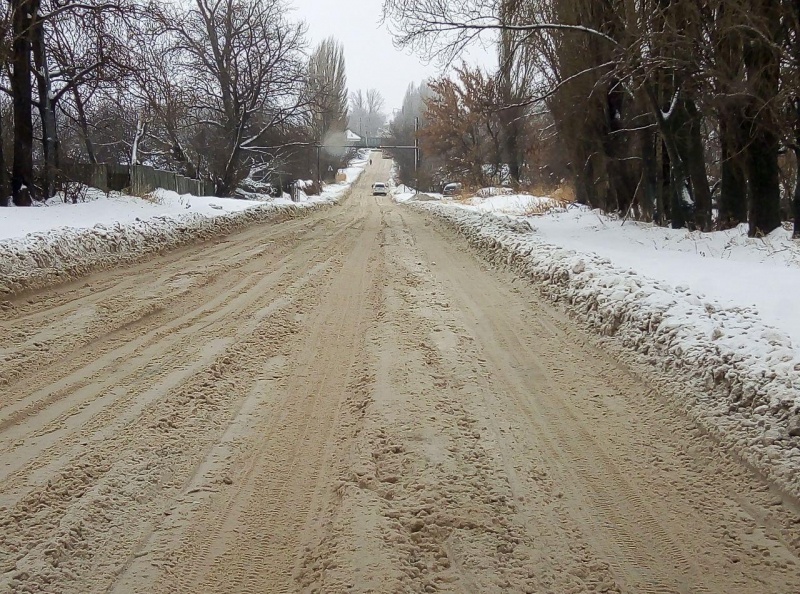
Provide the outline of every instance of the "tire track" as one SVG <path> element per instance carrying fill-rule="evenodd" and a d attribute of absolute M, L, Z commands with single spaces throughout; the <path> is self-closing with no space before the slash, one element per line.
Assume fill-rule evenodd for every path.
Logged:
<path fill-rule="evenodd" d="M 261 247 L 224 269 L 216 283 L 165 294 L 168 307 L 142 319 L 117 323 L 101 341 L 88 341 L 87 353 L 73 353 L 72 365 L 60 370 L 61 393 L 52 394 L 53 378 L 43 377 L 39 387 L 22 380 L 12 386 L 21 397 L 26 389 L 33 397 L 17 405 L 17 417 L 4 428 L 11 449 L 1 456 L 12 464 L 0 466 L 6 474 L 2 492 L 3 518 L 0 522 L 0 587 L 21 588 L 56 583 L 58 592 L 87 591 L 86 576 L 102 582 L 137 539 L 137 532 L 161 512 L 160 497 L 168 497 L 186 467 L 214 438 L 220 421 L 239 408 L 242 391 L 252 381 L 253 355 L 298 331 L 292 313 L 294 299 L 314 288 L 321 275 L 328 274 L 339 255 L 350 247 L 347 223 L 332 229 L 311 224 L 308 233 L 297 233 L 278 258 L 270 258 Z M 72 591 L 70 584 L 78 574 L 85 577 Z M 234 242 L 228 248 L 234 257 L 241 252 Z M 111 524 L 98 524 L 102 516 L 113 517 Z M 167 271 L 159 277 L 165 280 L 174 276 Z M 133 485 L 145 485 L 144 491 L 136 491 Z M 72 328 L 80 335 L 84 328 Z"/>
<path fill-rule="evenodd" d="M 373 213 L 350 203 L 344 206 L 345 214 L 356 219 L 343 226 L 353 238 L 323 282 L 324 299 L 302 298 L 308 310 L 301 323 L 305 329 L 277 355 L 286 362 L 268 385 L 274 393 L 267 401 L 265 395 L 256 396 L 266 409 L 249 422 L 253 433 L 242 438 L 235 449 L 239 452 L 225 470 L 234 485 L 223 493 L 196 501 L 173 512 L 176 534 L 170 534 L 170 527 L 161 527 L 146 546 L 147 554 L 132 562 L 115 584 L 114 592 L 148 591 L 155 582 L 158 591 L 201 592 L 227 590 L 238 592 L 294 592 L 294 567 L 303 543 L 315 529 L 314 511 L 324 508 L 332 494 L 331 479 L 333 469 L 340 465 L 337 444 L 344 441 L 343 428 L 353 426 L 345 406 L 349 389 L 360 384 L 365 373 L 358 363 L 363 357 L 362 337 L 378 305 L 373 295 L 380 264 L 376 260 L 382 238 L 380 221 Z M 149 563 L 164 568 L 160 578 L 147 577 Z"/>
<path fill-rule="evenodd" d="M 230 280 L 229 273 L 250 264 L 251 273 L 258 270 L 251 266 L 255 260 L 263 267 L 265 258 L 279 267 L 290 254 L 294 244 L 284 240 L 274 249 L 264 248 L 257 237 L 251 240 L 257 247 L 234 252 L 221 262 L 214 261 L 181 263 L 179 268 L 168 269 L 155 268 L 147 273 L 157 274 L 152 282 L 144 286 L 129 277 L 121 278 L 121 283 L 98 293 L 94 292 L 93 277 L 87 279 L 88 295 L 51 310 L 31 313 L 8 310 L 16 314 L 7 321 L 0 322 L 0 337 L 7 338 L 0 353 L 8 362 L 0 369 L 0 382 L 10 383 L 32 378 L 53 366 L 62 366 L 72 353 L 90 345 L 95 348 L 97 342 L 147 318 L 160 308 L 172 308 L 186 306 L 183 301 L 202 294 L 199 290 L 205 287 L 222 291 Z M 176 285 L 171 281 L 189 275 L 196 280 L 187 286 Z M 85 320 L 86 326 L 82 329 L 70 320 L 70 315 Z M 277 237 L 293 236 L 291 232 Z M 42 302 L 49 302 L 46 296 Z"/>
<path fill-rule="evenodd" d="M 791 577 L 797 554 L 776 545 L 767 547 L 783 560 L 773 563 L 758 553 L 718 538 L 717 522 L 731 532 L 749 533 L 749 525 L 736 515 L 721 518 L 720 510 L 738 507 L 719 490 L 698 491 L 721 482 L 735 493 L 742 481 L 755 482 L 753 477 L 729 458 L 714 466 L 722 475 L 703 474 L 693 468 L 667 474 L 658 463 L 654 468 L 641 460 L 640 452 L 676 455 L 689 422 L 651 413 L 664 407 L 640 401 L 643 396 L 653 398 L 652 389 L 643 386 L 625 370 L 593 352 L 590 346 L 579 352 L 563 332 L 553 333 L 553 315 L 532 298 L 522 300 L 518 291 L 475 283 L 481 274 L 476 262 L 462 256 L 455 245 L 439 238 L 415 220 L 417 257 L 426 264 L 427 274 L 441 281 L 438 298 L 461 315 L 452 321 L 474 337 L 465 346 L 463 362 L 468 365 L 477 361 L 484 372 L 475 375 L 496 440 L 503 446 L 507 466 L 525 467 L 520 462 L 520 452 L 544 451 L 540 469 L 558 491 L 569 524 L 580 525 L 587 543 L 608 562 L 626 592 L 751 592 L 756 580 L 760 591 L 781 592 L 799 578 Z M 616 400 L 614 408 L 600 414 L 589 394 L 606 394 L 605 400 Z M 512 442 L 501 434 L 512 431 L 510 419 L 525 419 L 525 428 L 518 429 Z M 704 503 L 703 512 L 680 501 L 682 492 Z M 769 566 L 774 582 L 765 588 L 760 574 Z M 412 212 L 407 218 L 412 221 L 419 216 Z M 792 522 L 791 514 L 785 513 L 785 521 Z"/>

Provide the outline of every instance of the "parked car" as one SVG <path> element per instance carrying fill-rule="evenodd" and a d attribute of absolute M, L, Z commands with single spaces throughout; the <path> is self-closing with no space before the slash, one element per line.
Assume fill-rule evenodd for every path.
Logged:
<path fill-rule="evenodd" d="M 442 194 L 446 197 L 451 196 L 456 196 L 461 194 L 462 190 L 462 183 L 447 183 L 443 188 Z"/>
<path fill-rule="evenodd" d="M 388 188 L 386 184 L 382 182 L 375 182 L 372 187 L 373 191 L 373 195 L 384 195 L 384 196 L 388 195 Z"/>

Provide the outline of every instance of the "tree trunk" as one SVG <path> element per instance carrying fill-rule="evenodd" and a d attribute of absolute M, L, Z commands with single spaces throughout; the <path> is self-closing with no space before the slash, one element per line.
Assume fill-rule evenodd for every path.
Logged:
<path fill-rule="evenodd" d="M 604 132 L 602 141 L 605 154 L 607 156 L 606 169 L 609 191 L 609 207 L 622 216 L 626 215 L 627 211 L 634 201 L 637 184 L 636 177 L 631 171 L 629 157 L 633 156 L 629 150 L 630 144 L 630 139 L 624 131 L 624 124 L 630 107 L 620 81 L 612 80 L 606 92 L 605 101 L 605 113 Z"/>
<path fill-rule="evenodd" d="M 710 231 L 712 222 L 712 197 L 705 164 L 705 153 L 702 138 L 702 117 L 692 99 L 685 102 L 685 107 L 689 116 L 689 125 L 686 151 L 686 160 L 692 185 L 692 193 L 695 201 L 694 220 L 696 228 L 701 231 Z"/>
<path fill-rule="evenodd" d="M 719 228 L 724 229 L 731 229 L 747 220 L 747 181 L 745 173 L 746 164 L 745 159 L 745 147 L 742 141 L 742 118 L 734 112 L 725 110 L 719 116 L 721 143 L 721 181 L 719 207 Z"/>
<path fill-rule="evenodd" d="M 216 185 L 216 192 L 217 196 L 224 197 L 233 195 L 238 181 L 239 158 L 241 153 L 241 149 L 237 143 L 233 148 L 231 154 L 224 170 L 222 178 L 218 179 Z"/>
<path fill-rule="evenodd" d="M 83 136 L 88 159 L 90 163 L 95 164 L 98 162 L 96 157 L 91 139 L 89 127 L 85 112 L 85 106 L 77 85 L 72 90 L 78 115 L 79 122 Z"/>
<path fill-rule="evenodd" d="M 691 205 L 691 196 L 684 165 L 680 158 L 670 158 L 670 215 L 671 227 L 674 229 L 680 229 L 687 226 L 687 213 L 690 209 Z"/>
<path fill-rule="evenodd" d="M 719 123 L 721 158 L 721 171 L 718 228 L 729 229 L 747 221 L 748 202 L 747 204 L 746 149 L 746 136 L 744 112 L 746 105 L 746 101 L 740 91 L 745 75 L 741 57 L 744 45 L 743 31 L 733 26 L 728 4 L 720 3 L 716 16 L 715 29 L 721 32 L 715 46 L 717 61 L 720 108 L 717 115 Z"/>
<path fill-rule="evenodd" d="M 139 165 L 139 146 L 146 133 L 147 128 L 147 124 L 142 115 L 139 115 L 137 122 L 137 126 L 132 145 L 130 159 L 130 165 L 131 167 Z"/>
<path fill-rule="evenodd" d="M 57 173 L 57 134 L 55 112 L 55 106 L 51 96 L 51 87 L 45 47 L 44 28 L 40 20 L 35 25 L 33 31 L 33 51 L 35 68 L 34 72 L 37 80 L 39 100 L 39 110 L 42 126 L 42 143 L 44 162 L 42 186 L 45 200 L 51 197 L 55 194 L 55 184 Z"/>
<path fill-rule="evenodd" d="M 670 179 L 671 165 L 668 153 L 663 138 L 660 134 L 657 147 L 659 158 L 658 157 L 659 171 L 659 185 L 658 204 L 660 208 L 660 221 L 657 221 L 660 226 L 666 226 L 667 222 L 671 220 L 671 201 L 670 196 L 671 184 Z"/>
<path fill-rule="evenodd" d="M 780 212 L 780 187 L 778 158 L 779 146 L 779 140 L 776 134 L 762 126 L 755 126 L 747 152 L 747 166 L 750 191 L 749 226 L 748 235 L 752 237 L 766 235 L 780 226 L 781 221 Z"/>
<path fill-rule="evenodd" d="M 504 152 L 506 156 L 506 161 L 509 166 L 509 174 L 514 183 L 520 183 L 521 179 L 521 170 L 519 150 L 519 130 L 520 126 L 515 122 L 504 122 L 505 133 L 504 138 Z"/>
<path fill-rule="evenodd" d="M 509 167 L 509 173 L 514 183 L 519 183 L 521 175 L 521 160 L 519 148 L 519 142 L 522 131 L 520 119 L 524 114 L 524 109 L 518 107 L 512 108 L 508 107 L 521 99 L 514 91 L 515 80 L 513 75 L 514 55 L 514 49 L 517 42 L 515 35 L 509 31 L 501 31 L 498 47 L 499 51 L 499 72 L 500 94 L 504 107 L 498 114 L 503 134 L 503 149 L 505 160 Z M 502 0 L 499 7 L 500 17 L 501 22 L 505 24 L 515 24 L 515 19 L 520 9 L 520 0 Z"/>
<path fill-rule="evenodd" d="M 694 202 L 691 192 L 691 183 L 682 146 L 681 133 L 685 134 L 685 128 L 687 124 L 686 110 L 680 107 L 682 100 L 678 99 L 677 104 L 672 109 L 670 113 L 665 116 L 655 90 L 651 85 L 646 88 L 652 111 L 658 123 L 663 143 L 663 147 L 669 162 L 669 186 L 670 190 L 669 211 L 672 229 L 678 229 L 686 226 L 687 216 L 693 206 Z"/>
<path fill-rule="evenodd" d="M 594 172 L 593 159 L 587 156 L 588 153 L 582 150 L 574 150 L 576 158 L 572 160 L 575 164 L 574 169 L 574 174 L 576 182 L 576 199 L 579 204 L 587 205 L 593 208 L 599 208 L 597 193 L 594 181 Z"/>
<path fill-rule="evenodd" d="M 796 159 L 796 175 L 794 192 L 793 197 L 793 212 L 794 218 L 793 239 L 800 239 L 800 134 L 798 134 L 796 140 L 797 143 L 794 148 L 794 151 Z"/>
<path fill-rule="evenodd" d="M 18 206 L 31 206 L 34 193 L 33 152 L 33 139 L 31 65 L 31 41 L 33 22 L 39 8 L 40 0 L 12 0 L 12 22 L 13 38 L 11 64 L 12 68 L 10 79 L 13 103 L 14 123 L 14 159 L 12 169 L 12 195 L 14 204 Z"/>
<path fill-rule="evenodd" d="M 679 143 L 673 130 L 662 134 L 665 150 L 669 158 L 669 172 L 670 220 L 672 229 L 678 229 L 686 227 L 694 202 L 691 192 L 691 187 L 689 175 Z"/>
<path fill-rule="evenodd" d="M 796 175 L 794 192 L 793 197 L 793 211 L 794 219 L 793 238 L 800 239 L 800 96 L 796 95 L 792 101 L 792 106 L 794 118 L 794 131 L 795 141 L 793 149 L 796 158 L 795 171 Z M 800 66 L 800 43 L 795 38 L 792 51 L 793 65 L 796 68 Z M 800 24 L 800 0 L 793 0 L 792 4 L 793 8 L 793 21 L 795 28 Z"/>
<path fill-rule="evenodd" d="M 659 155 L 656 142 L 660 143 L 660 139 L 651 127 L 643 127 L 639 134 L 642 163 L 642 197 L 641 206 L 645 220 L 654 221 L 656 211 L 660 212 L 662 208 L 660 203 L 659 188 L 660 179 L 658 170 L 661 165 L 659 161 Z"/>
<path fill-rule="evenodd" d="M 752 34 L 747 43 L 744 58 L 752 98 L 746 112 L 749 134 L 746 162 L 750 189 L 749 236 L 766 235 L 780 226 L 780 185 L 778 159 L 780 145 L 772 103 L 779 91 L 779 57 L 774 50 L 772 41 L 776 39 L 781 25 L 781 7 L 772 0 L 753 0 L 753 13 L 764 17 L 768 30 Z"/>
<path fill-rule="evenodd" d="M 5 154 L 3 148 L 3 120 L 0 116 L 0 207 L 6 207 L 10 205 L 10 190 L 8 177 L 5 158 Z"/>

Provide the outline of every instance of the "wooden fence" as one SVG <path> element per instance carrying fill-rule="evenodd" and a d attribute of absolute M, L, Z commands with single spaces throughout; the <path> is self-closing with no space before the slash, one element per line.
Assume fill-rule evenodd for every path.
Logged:
<path fill-rule="evenodd" d="M 64 167 L 64 173 L 67 178 L 106 191 L 124 191 L 140 196 L 148 193 L 158 188 L 174 191 L 180 194 L 189 194 L 205 196 L 214 195 L 215 191 L 214 183 L 190 178 L 173 172 L 158 170 L 148 166 L 132 166 L 105 164 L 74 164 Z"/>

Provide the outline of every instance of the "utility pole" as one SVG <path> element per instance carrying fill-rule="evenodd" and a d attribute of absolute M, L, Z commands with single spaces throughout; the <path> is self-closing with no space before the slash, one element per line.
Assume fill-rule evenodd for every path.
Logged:
<path fill-rule="evenodd" d="M 419 190 L 419 176 L 418 172 L 419 158 L 419 141 L 418 137 L 419 125 L 419 118 L 415 115 L 415 137 L 414 141 L 415 177 L 415 194 L 418 194 Z"/>
<path fill-rule="evenodd" d="M 316 146 L 317 155 L 317 184 L 321 192 L 321 182 L 320 159 L 320 151 L 321 147 L 318 143 Z"/>

